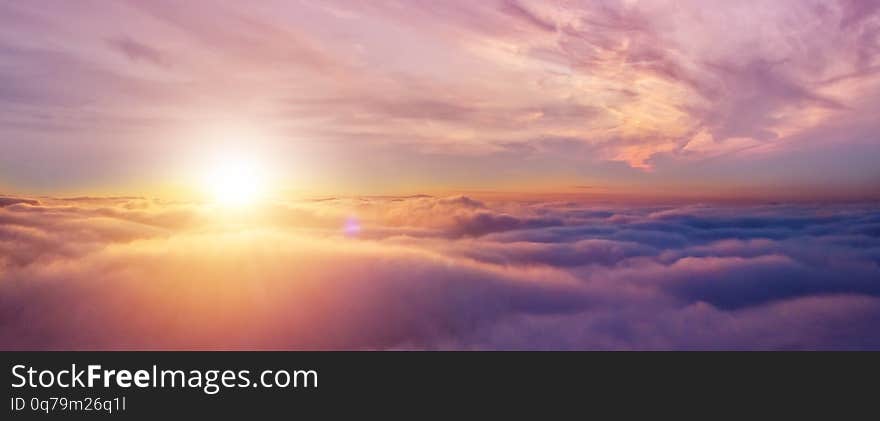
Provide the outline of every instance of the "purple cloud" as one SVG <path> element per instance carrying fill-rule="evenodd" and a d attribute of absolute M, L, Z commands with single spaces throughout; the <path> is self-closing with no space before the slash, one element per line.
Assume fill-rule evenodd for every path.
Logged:
<path fill-rule="evenodd" d="M 136 62 L 143 61 L 159 66 L 163 66 L 167 65 L 167 60 L 160 51 L 150 46 L 135 40 L 128 37 L 123 36 L 107 39 L 108 45 L 117 50 L 131 60 Z"/>
<path fill-rule="evenodd" d="M 141 199 L 18 200 L 0 209 L 0 315 L 0 343 L 4 349 L 373 349 L 377 348 L 560 349 L 875 349 L 880 343 L 876 322 L 880 319 L 880 218 L 874 205 L 623 205 L 568 202 L 479 201 L 466 197 L 411 197 L 338 198 L 267 205 L 255 218 L 260 223 L 218 224 L 202 205 L 165 203 Z M 358 224 L 357 236 L 346 230 L 354 217 Z"/>

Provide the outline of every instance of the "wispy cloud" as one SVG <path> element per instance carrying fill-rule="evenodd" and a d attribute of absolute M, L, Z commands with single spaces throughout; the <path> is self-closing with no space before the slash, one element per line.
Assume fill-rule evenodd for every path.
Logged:
<path fill-rule="evenodd" d="M 496 154 L 510 144 L 539 145 L 548 139 L 570 139 L 584 146 L 571 158 L 579 169 L 574 175 L 591 183 L 652 185 L 653 180 L 679 187 L 695 178 L 689 170 L 723 185 L 781 185 L 776 168 L 804 149 L 817 161 L 861 143 L 877 144 L 860 133 L 876 131 L 876 102 L 880 17 L 875 2 L 853 0 L 764 2 L 630 1 L 542 2 L 505 0 L 485 2 L 351 2 L 235 4 L 132 2 L 107 7 L 87 2 L 77 7 L 24 2 L 4 3 L 0 41 L 3 123 L 3 145 L 11 158 L 4 164 L 24 182 L 39 178 L 18 160 L 57 159 L 52 149 L 23 146 L 37 142 L 56 143 L 59 130 L 69 142 L 80 143 L 81 161 L 110 144 L 121 150 L 118 156 L 149 155 L 147 144 L 178 144 L 196 141 L 180 133 L 239 122 L 265 128 L 294 150 L 319 150 L 327 161 L 342 162 L 352 147 L 379 153 L 384 149 L 413 151 L 399 161 L 430 163 L 437 152 L 483 157 L 482 164 L 503 161 Z M 523 177 L 551 179 L 562 175 L 547 173 L 545 148 L 535 147 L 535 159 L 519 161 L 516 171 Z M 834 166 L 845 180 L 876 181 L 876 171 L 863 165 Z M 785 184 L 816 185 L 823 181 L 805 171 Z M 462 184 L 439 170 L 425 175 L 437 184 Z M 718 163 L 750 169 L 718 177 Z M 598 166 L 623 164 L 617 173 L 592 171 Z M 462 161 L 463 171 L 479 171 L 483 166 Z M 380 182 L 393 187 L 396 179 L 388 177 Z M 329 181 L 339 174 L 317 174 Z"/>
<path fill-rule="evenodd" d="M 121 53 L 134 62 L 144 61 L 154 65 L 163 66 L 168 65 L 167 60 L 159 50 L 125 36 L 111 38 L 107 40 L 108 44 L 113 48 L 117 49 Z"/>

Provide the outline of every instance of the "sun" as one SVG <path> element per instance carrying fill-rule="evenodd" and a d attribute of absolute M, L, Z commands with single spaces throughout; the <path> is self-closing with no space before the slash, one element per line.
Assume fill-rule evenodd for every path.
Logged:
<path fill-rule="evenodd" d="M 216 204 L 231 207 L 240 207 L 251 205 L 264 199 L 267 192 L 267 180 L 265 167 L 256 160 L 245 157 L 228 156 L 215 159 L 208 168 L 204 178 L 205 190 Z"/>

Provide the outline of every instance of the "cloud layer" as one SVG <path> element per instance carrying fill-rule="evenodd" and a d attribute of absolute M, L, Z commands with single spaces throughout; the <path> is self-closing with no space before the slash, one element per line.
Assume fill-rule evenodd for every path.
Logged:
<path fill-rule="evenodd" d="M 415 196 L 346 198 L 278 203 L 235 212 L 195 203 L 171 203 L 135 198 L 22 199 L 4 198 L 0 205 L 0 345 L 5 349 L 723 349 L 880 349 L 880 216 L 875 205 L 697 205 L 691 204 L 645 205 L 534 201 L 482 201 L 471 198 Z"/>

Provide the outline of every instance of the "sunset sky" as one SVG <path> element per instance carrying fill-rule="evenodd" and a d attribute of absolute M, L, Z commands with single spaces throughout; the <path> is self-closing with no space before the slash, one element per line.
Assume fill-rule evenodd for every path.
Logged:
<path fill-rule="evenodd" d="M 873 0 L 317 1 L 20 1 L 0 1 L 0 349 L 880 349 L 880 1 Z"/>
<path fill-rule="evenodd" d="M 14 1 L 0 6 L 0 191 L 33 194 L 133 194 L 180 198 L 198 191 L 205 163 L 215 154 L 245 154 L 271 172 L 274 193 L 372 194 L 474 191 L 728 195 L 864 197 L 878 195 L 880 107 L 880 34 L 876 0 L 696 1 L 407 1 L 261 1 L 256 4 L 233 1 Z"/>

